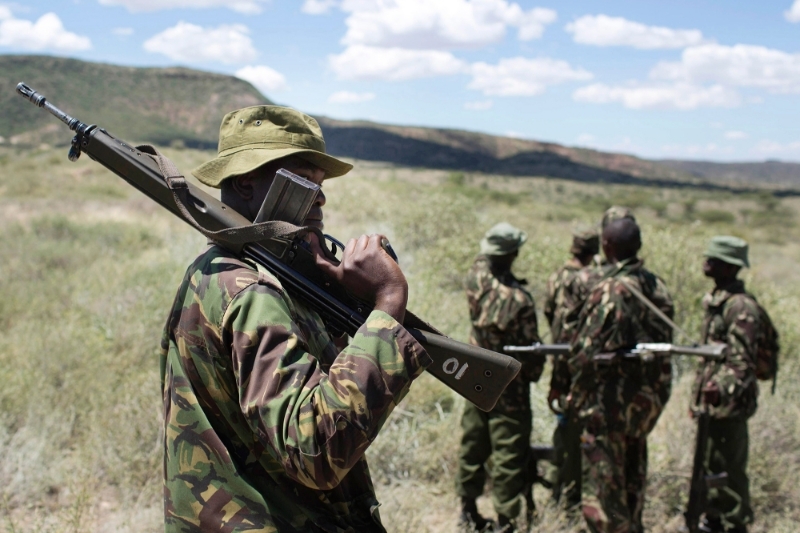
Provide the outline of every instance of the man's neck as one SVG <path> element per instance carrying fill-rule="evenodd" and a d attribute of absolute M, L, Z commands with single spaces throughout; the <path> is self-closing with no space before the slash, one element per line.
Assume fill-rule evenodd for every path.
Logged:
<path fill-rule="evenodd" d="M 730 286 L 738 281 L 738 277 L 733 277 L 715 278 L 715 290 L 719 290 L 724 289 Z"/>

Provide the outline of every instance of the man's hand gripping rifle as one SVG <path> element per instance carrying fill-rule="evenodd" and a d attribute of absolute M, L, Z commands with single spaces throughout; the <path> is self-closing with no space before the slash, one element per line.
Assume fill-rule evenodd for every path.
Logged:
<path fill-rule="evenodd" d="M 51 104 L 43 96 L 21 82 L 16 91 L 34 104 L 45 109 L 65 123 L 75 134 L 69 153 L 69 159 L 75 162 L 83 151 L 163 207 L 185 221 L 213 241 L 269 269 L 292 296 L 300 299 L 320 315 L 331 333 L 354 335 L 372 309 L 372 303 L 358 300 L 319 271 L 313 254 L 302 237 L 308 229 L 296 227 L 300 215 L 317 194 L 299 177 L 282 170 L 273 184 L 281 189 L 269 192 L 256 224 L 187 181 L 172 163 L 150 146 L 133 147 L 99 127 L 82 123 Z M 434 361 L 427 370 L 448 386 L 484 411 L 491 410 L 502 392 L 519 371 L 520 363 L 511 357 L 452 340 L 407 311 L 404 326 L 426 349 Z M 392 255 L 388 241 L 383 247 Z M 330 242 L 338 243 L 335 239 L 325 236 Z"/>

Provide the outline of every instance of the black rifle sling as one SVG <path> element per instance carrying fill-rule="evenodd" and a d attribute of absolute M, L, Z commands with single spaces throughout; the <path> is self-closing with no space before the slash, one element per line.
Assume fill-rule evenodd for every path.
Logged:
<path fill-rule="evenodd" d="M 153 158 L 158 165 L 168 187 L 172 193 L 176 205 L 184 219 L 188 223 L 206 237 L 213 241 L 238 248 L 247 243 L 258 242 L 274 238 L 291 238 L 311 230 L 311 228 L 297 226 L 283 221 L 270 221 L 214 231 L 209 230 L 201 226 L 195 219 L 186 207 L 192 203 L 187 182 L 185 178 L 172 161 L 158 152 L 156 148 L 150 145 L 139 145 L 137 149 Z"/>

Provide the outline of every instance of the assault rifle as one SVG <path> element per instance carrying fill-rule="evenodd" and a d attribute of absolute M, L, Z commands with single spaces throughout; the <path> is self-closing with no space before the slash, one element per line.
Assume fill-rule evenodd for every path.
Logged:
<path fill-rule="evenodd" d="M 552 489 L 553 486 L 551 482 L 540 474 L 538 468 L 540 461 L 546 461 L 552 463 L 555 459 L 555 451 L 552 446 L 542 445 L 531 445 L 526 478 L 526 486 L 524 491 L 526 503 L 527 524 L 531 523 L 536 510 L 533 494 L 533 486 L 538 483 L 547 489 Z"/>
<path fill-rule="evenodd" d="M 507 345 L 503 347 L 503 351 L 508 354 L 515 354 L 539 356 L 554 355 L 568 355 L 570 348 L 570 344 L 552 344 L 534 343 L 534 344 L 526 346 Z"/>
<path fill-rule="evenodd" d="M 705 359 L 720 360 L 724 357 L 727 345 L 723 344 L 700 345 L 694 346 L 685 346 L 666 343 L 640 343 L 630 350 L 621 350 L 616 352 L 602 353 L 594 355 L 594 360 L 599 363 L 605 363 L 609 364 L 613 361 L 619 359 L 633 359 L 650 360 L 658 356 L 665 356 L 676 355 L 701 357 Z"/>
<path fill-rule="evenodd" d="M 319 314 L 330 332 L 337 336 L 343 334 L 354 335 L 372 310 L 372 303 L 358 300 L 333 281 L 325 278 L 316 267 L 313 253 L 299 234 L 283 237 L 265 237 L 267 230 L 275 227 L 286 228 L 286 221 L 276 221 L 254 224 L 230 208 L 187 181 L 169 161 L 148 146 L 133 147 L 95 125 L 88 125 L 68 115 L 47 101 L 45 97 L 21 82 L 16 88 L 17 92 L 37 106 L 45 109 L 63 122 L 75 133 L 68 156 L 71 161 L 76 161 L 83 152 L 159 204 L 219 244 L 246 258 L 263 266 L 275 275 L 288 293 L 302 301 Z M 484 411 L 491 410 L 502 392 L 519 371 L 521 365 L 514 358 L 450 339 L 408 311 L 403 325 L 425 348 L 434 361 L 427 370 L 445 384 Z M 269 217 L 271 210 L 262 209 L 260 216 Z M 331 237 L 323 236 L 334 244 L 339 242 Z M 265 232 L 259 240 L 257 234 L 263 228 Z M 297 204 L 301 208 L 304 201 L 301 197 Z"/>
<path fill-rule="evenodd" d="M 728 474 L 724 472 L 709 475 L 705 474 L 704 462 L 708 446 L 710 416 L 705 407 L 697 417 L 698 421 L 695 452 L 693 464 L 687 508 L 684 514 L 686 527 L 690 533 L 700 533 L 700 517 L 706 511 L 708 500 L 708 490 L 716 488 L 724 488 L 727 484 Z"/>

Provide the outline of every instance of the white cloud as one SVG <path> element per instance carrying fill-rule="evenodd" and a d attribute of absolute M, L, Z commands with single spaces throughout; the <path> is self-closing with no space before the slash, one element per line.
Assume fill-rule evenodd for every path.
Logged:
<path fill-rule="evenodd" d="M 687 48 L 682 53 L 680 62 L 663 62 L 656 65 L 650 73 L 651 78 L 658 79 L 676 80 L 689 83 L 701 83 L 708 82 L 731 86 L 752 87 L 764 89 L 777 93 L 793 93 L 800 92 L 800 54 L 792 54 L 766 47 L 740 44 L 732 46 L 712 44 Z"/>
<path fill-rule="evenodd" d="M 493 106 L 493 100 L 484 100 L 480 101 L 473 101 L 464 103 L 464 108 L 468 110 L 479 111 L 483 111 L 491 109 Z"/>
<path fill-rule="evenodd" d="M 243 25 L 223 25 L 216 28 L 205 28 L 181 21 L 176 26 L 169 28 L 145 41 L 143 48 L 150 52 L 162 54 L 176 61 L 191 63 L 218 62 L 227 64 L 244 63 L 254 60 L 257 54 L 250 38 L 248 28 Z"/>
<path fill-rule="evenodd" d="M 518 4 L 502 0 L 342 0 L 339 8 L 349 14 L 346 22 L 348 29 L 342 41 L 346 46 L 359 45 L 421 49 L 437 49 L 472 48 L 502 41 L 508 28 L 516 28 L 520 40 L 526 41 L 541 37 L 547 25 L 553 23 L 557 17 L 556 11 L 543 8 L 534 8 L 526 11 Z M 304 7 L 313 4 L 313 8 L 321 7 L 320 0 L 309 0 Z"/>
<path fill-rule="evenodd" d="M 328 97 L 328 103 L 349 104 L 367 102 L 375 99 L 375 94 L 367 92 L 363 93 L 358 93 L 346 91 L 341 91 L 333 93 Z"/>
<path fill-rule="evenodd" d="M 334 7 L 338 5 L 338 0 L 305 0 L 301 8 L 301 11 L 307 14 L 314 15 L 326 14 Z"/>
<path fill-rule="evenodd" d="M 753 148 L 753 152 L 766 156 L 772 156 L 795 157 L 800 156 L 800 140 L 796 141 L 783 143 L 770 140 L 762 140 Z"/>
<path fill-rule="evenodd" d="M 481 62 L 471 65 L 471 73 L 473 77 L 468 88 L 481 91 L 486 95 L 509 96 L 533 96 L 543 93 L 548 85 L 554 85 L 572 81 L 586 81 L 593 77 L 591 73 L 580 68 L 574 68 L 564 61 L 547 58 L 540 58 L 530 59 L 521 57 L 501 59 L 498 64 L 492 65 Z"/>
<path fill-rule="evenodd" d="M 673 29 L 664 27 L 649 26 L 619 17 L 612 17 L 602 14 L 597 16 L 589 15 L 581 17 L 570 23 L 566 27 L 566 31 L 573 35 L 573 40 L 577 43 L 596 46 L 628 46 L 640 49 L 668 49 L 681 48 L 702 43 L 703 39 L 702 33 L 698 30 Z"/>
<path fill-rule="evenodd" d="M 724 138 L 731 140 L 740 140 L 748 138 L 748 136 L 745 132 L 733 130 L 724 132 Z"/>
<path fill-rule="evenodd" d="M 125 36 L 129 36 L 133 34 L 134 33 L 134 29 L 129 27 L 117 27 L 112 30 L 112 31 L 115 35 L 124 37 Z"/>
<path fill-rule="evenodd" d="M 790 9 L 783 13 L 787 21 L 795 23 L 800 22 L 800 0 L 795 0 Z"/>
<path fill-rule="evenodd" d="M 432 50 L 410 50 L 399 48 L 379 48 L 360 45 L 348 47 L 342 54 L 329 56 L 329 65 L 340 79 L 367 79 L 391 81 L 399 81 L 427 77 L 456 74 L 465 70 L 466 64 L 448 52 Z"/>
<path fill-rule="evenodd" d="M 59 17 L 55 13 L 50 12 L 43 15 L 35 22 L 15 18 L 10 9 L 0 5 L 0 47 L 8 47 L 16 50 L 33 51 L 42 51 L 47 50 L 63 52 L 71 52 L 90 49 L 92 44 L 89 38 L 67 31 Z"/>
<path fill-rule="evenodd" d="M 624 107 L 632 109 L 674 109 L 687 110 L 702 107 L 735 107 L 741 104 L 741 98 L 738 93 L 728 88 L 718 85 L 707 87 L 698 86 L 682 83 L 675 84 L 651 84 L 647 85 L 635 84 L 620 86 L 611 86 L 603 84 L 593 84 L 576 90 L 573 94 L 573 99 L 580 102 L 604 104 L 609 103 L 621 103 Z"/>
<path fill-rule="evenodd" d="M 585 133 L 581 134 L 577 137 L 576 142 L 580 144 L 589 144 L 593 143 L 596 139 L 594 135 Z"/>
<path fill-rule="evenodd" d="M 262 12 L 262 5 L 269 2 L 271 0 L 98 0 L 100 4 L 110 6 L 124 6 L 131 12 L 138 12 L 157 11 L 171 9 L 185 9 L 189 8 L 198 9 L 217 8 L 224 7 L 240 13 L 249 14 L 256 14 Z"/>
<path fill-rule="evenodd" d="M 683 157 L 695 158 L 702 157 L 728 155 L 735 153 L 735 149 L 730 146 L 723 146 L 713 143 L 684 145 L 678 144 L 672 144 L 661 146 L 660 150 L 662 156 Z"/>
<path fill-rule="evenodd" d="M 263 93 L 267 93 L 284 90 L 288 87 L 285 76 L 277 71 L 265 65 L 257 66 L 246 66 L 236 71 L 235 76 L 249 82 Z"/>

